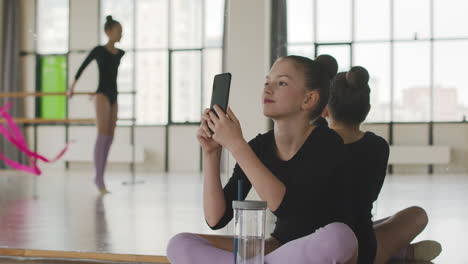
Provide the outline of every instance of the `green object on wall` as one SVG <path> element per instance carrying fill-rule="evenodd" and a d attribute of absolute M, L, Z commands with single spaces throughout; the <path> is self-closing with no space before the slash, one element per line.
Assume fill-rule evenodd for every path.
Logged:
<path fill-rule="evenodd" d="M 45 56 L 41 58 L 41 92 L 65 92 L 67 87 L 66 80 L 67 82 L 66 76 L 67 72 L 66 65 L 66 56 Z M 41 118 L 48 119 L 66 119 L 66 96 L 45 96 L 41 98 Z"/>

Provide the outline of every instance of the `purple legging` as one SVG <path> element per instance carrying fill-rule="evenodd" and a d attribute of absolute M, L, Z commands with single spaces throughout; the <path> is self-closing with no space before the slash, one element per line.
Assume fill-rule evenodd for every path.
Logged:
<path fill-rule="evenodd" d="M 332 223 L 318 230 L 314 233 L 305 237 L 291 241 L 287 243 L 265 256 L 265 264 L 283 264 L 287 263 L 302 264 L 340 264 L 345 263 L 352 258 L 358 247 L 357 240 L 353 232 L 347 225 L 340 223 Z M 233 264 L 233 253 L 228 251 L 216 248 L 207 240 L 195 234 L 187 233 L 182 233 L 173 237 L 169 242 L 167 249 L 167 256 L 172 264 Z"/>
<path fill-rule="evenodd" d="M 98 134 L 95 145 L 94 154 L 95 176 L 94 181 L 98 188 L 105 188 L 104 176 L 105 168 L 107 163 L 107 159 L 111 145 L 113 140 L 113 136 L 108 135 Z"/>

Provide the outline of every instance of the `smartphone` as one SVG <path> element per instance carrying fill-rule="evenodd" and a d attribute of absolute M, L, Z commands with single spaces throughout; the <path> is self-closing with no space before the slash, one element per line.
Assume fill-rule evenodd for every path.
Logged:
<path fill-rule="evenodd" d="M 224 73 L 216 75 L 215 74 L 213 85 L 212 95 L 211 100 L 210 109 L 212 110 L 216 113 L 214 110 L 214 105 L 217 105 L 226 113 L 228 105 L 229 96 L 231 80 L 231 73 Z"/>

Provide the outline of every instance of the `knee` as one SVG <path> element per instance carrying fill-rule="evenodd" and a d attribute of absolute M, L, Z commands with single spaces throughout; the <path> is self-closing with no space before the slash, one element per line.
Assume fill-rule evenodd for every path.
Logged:
<path fill-rule="evenodd" d="M 337 257 L 337 263 L 351 263 L 350 261 L 356 257 L 357 257 L 358 247 L 358 241 L 354 233 L 351 228 L 347 225 L 342 223 L 331 223 L 324 228 L 324 230 L 327 234 L 326 235 L 328 243 L 326 245 L 326 250 L 332 253 L 331 255 Z"/>
<path fill-rule="evenodd" d="M 413 216 L 413 217 L 415 221 L 421 229 L 423 229 L 427 226 L 429 219 L 428 221 L 428 216 L 426 211 L 422 208 L 418 206 L 413 206 L 407 209 L 408 210 L 409 210 Z"/>
<path fill-rule="evenodd" d="M 193 243 L 193 242 L 196 238 L 196 234 L 186 233 L 179 233 L 171 238 L 168 243 L 166 253 L 169 260 L 173 263 L 179 263 L 179 259 L 185 257 L 183 256 L 189 252 L 190 252 L 190 247 Z"/>
<path fill-rule="evenodd" d="M 354 232 L 353 231 L 349 226 L 343 223 L 337 222 L 326 225 L 324 228 L 330 235 L 331 241 L 335 244 L 340 244 L 344 242 L 350 242 L 348 243 L 357 247 L 357 239 Z"/>

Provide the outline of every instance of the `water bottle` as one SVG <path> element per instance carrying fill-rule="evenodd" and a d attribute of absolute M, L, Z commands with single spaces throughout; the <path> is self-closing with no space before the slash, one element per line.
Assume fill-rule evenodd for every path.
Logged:
<path fill-rule="evenodd" d="M 264 254 L 265 232 L 265 223 L 267 203 L 263 201 L 233 201 L 234 217 L 234 264 L 264 264 Z"/>

